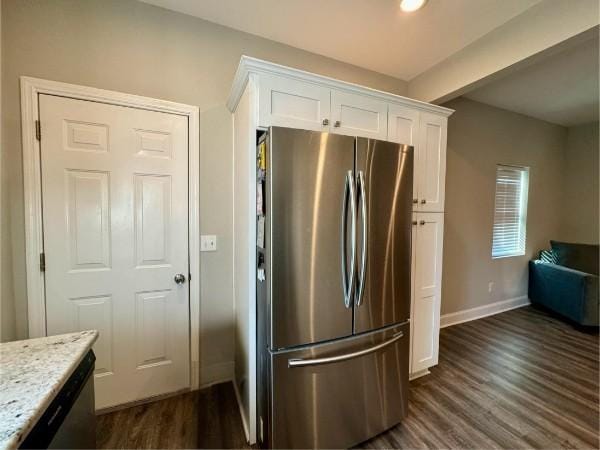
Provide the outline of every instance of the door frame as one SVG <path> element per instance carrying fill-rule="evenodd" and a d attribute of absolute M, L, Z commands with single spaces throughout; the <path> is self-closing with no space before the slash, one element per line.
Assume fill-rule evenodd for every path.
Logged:
<path fill-rule="evenodd" d="M 195 106 L 101 89 L 29 77 L 21 76 L 21 121 L 23 164 L 26 262 L 26 277 L 29 338 L 47 336 L 46 322 L 45 275 L 40 269 L 40 255 L 43 251 L 41 165 L 40 144 L 36 136 L 36 122 L 39 118 L 39 94 L 45 94 L 166 113 L 181 115 L 188 118 L 188 173 L 189 267 L 191 277 L 189 285 L 190 311 L 190 355 L 191 389 L 199 389 L 199 383 L 200 269 L 199 188 L 199 108 Z"/>

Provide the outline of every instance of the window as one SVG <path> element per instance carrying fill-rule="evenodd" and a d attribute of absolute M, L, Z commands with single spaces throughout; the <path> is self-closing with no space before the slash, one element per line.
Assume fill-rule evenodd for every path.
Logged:
<path fill-rule="evenodd" d="M 525 254 L 527 208 L 529 168 L 504 165 L 498 165 L 496 173 L 496 185 L 492 253 L 493 258 L 516 256 Z"/>

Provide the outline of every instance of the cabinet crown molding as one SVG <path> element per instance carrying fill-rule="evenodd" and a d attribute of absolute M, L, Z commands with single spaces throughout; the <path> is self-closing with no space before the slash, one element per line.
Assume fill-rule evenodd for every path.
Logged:
<path fill-rule="evenodd" d="M 290 78 L 344 91 L 370 96 L 390 103 L 402 105 L 446 117 L 450 116 L 454 110 L 398 95 L 370 88 L 324 76 L 270 62 L 248 56 L 242 55 L 237 69 L 226 105 L 230 111 L 234 112 L 251 74 L 265 74 Z"/>

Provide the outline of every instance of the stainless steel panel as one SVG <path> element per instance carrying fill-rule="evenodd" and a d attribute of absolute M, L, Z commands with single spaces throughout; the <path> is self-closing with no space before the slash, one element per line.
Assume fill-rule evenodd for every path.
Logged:
<path fill-rule="evenodd" d="M 366 266 L 364 270 L 364 279 L 360 279 L 361 270 L 357 271 L 359 287 L 355 301 L 354 324 L 355 334 L 409 320 L 410 312 L 411 282 L 411 232 L 413 169 L 413 147 L 363 138 L 356 138 L 357 179 L 364 177 L 364 191 L 358 188 L 359 214 L 361 216 L 365 205 L 367 233 L 363 234 L 364 227 L 362 217 L 357 222 L 357 240 L 361 240 L 366 234 Z M 357 242 L 357 260 L 363 261 L 363 242 Z M 362 290 L 362 297 L 358 297 Z"/>
<path fill-rule="evenodd" d="M 346 191 L 346 173 L 354 169 L 354 137 L 274 127 L 270 131 L 270 140 L 267 173 L 267 183 L 269 187 L 267 213 L 270 218 L 270 255 L 268 259 L 271 287 L 270 294 L 271 316 L 271 348 L 277 349 L 306 344 L 338 338 L 352 334 L 352 307 L 345 307 L 342 280 L 342 253 L 340 249 L 340 234 L 343 220 L 341 212 Z M 345 220 L 352 221 L 349 213 Z"/>
<path fill-rule="evenodd" d="M 408 400 L 408 381 L 409 325 L 405 324 L 380 331 L 294 351 L 279 352 L 271 355 L 272 377 L 272 424 L 269 443 L 272 448 L 349 448 L 397 424 L 407 414 Z M 338 359 L 347 355 L 361 352 L 365 354 L 337 362 L 290 367 L 290 362 L 301 360 Z M 383 345 L 401 335 L 399 339 Z M 382 346 L 378 350 L 372 351 L 376 346 Z"/>
<path fill-rule="evenodd" d="M 60 427 L 47 447 L 53 449 L 91 449 L 96 448 L 96 423 L 94 393 L 94 377 L 92 372 L 84 385 L 77 399 L 73 404 Z"/>

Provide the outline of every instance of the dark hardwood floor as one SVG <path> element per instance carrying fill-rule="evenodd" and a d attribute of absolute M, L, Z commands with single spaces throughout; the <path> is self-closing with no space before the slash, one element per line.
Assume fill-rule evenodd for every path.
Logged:
<path fill-rule="evenodd" d="M 431 374 L 411 382 L 409 417 L 401 424 L 361 445 L 368 448 L 599 448 L 599 342 L 597 332 L 583 331 L 534 307 L 526 307 L 441 330 L 439 365 L 431 370 Z M 98 422 L 98 447 L 106 448 L 247 448 L 232 384 L 225 383 L 200 391 L 100 416 Z"/>
<path fill-rule="evenodd" d="M 246 442 L 238 406 L 232 383 L 222 383 L 202 390 L 183 394 L 155 402 L 140 405 L 98 416 L 97 425 L 97 447 L 109 449 L 126 448 L 153 449 L 176 448 L 250 448 Z"/>
<path fill-rule="evenodd" d="M 446 328 L 441 331 L 439 365 L 431 370 L 431 374 L 412 382 L 409 407 L 409 417 L 397 427 L 363 444 L 367 448 L 589 448 L 599 448 L 598 364 L 598 333 L 589 334 L 532 307 L 526 307 L 486 318 Z"/>

